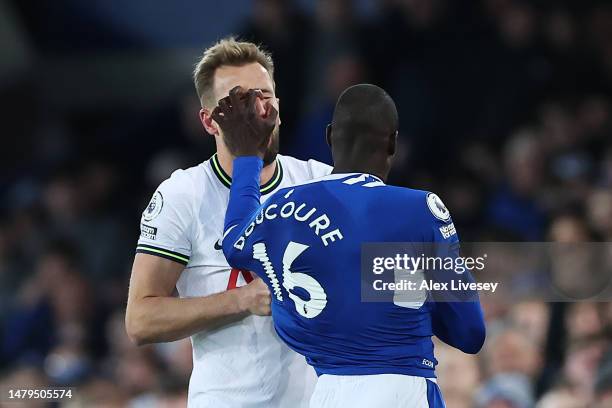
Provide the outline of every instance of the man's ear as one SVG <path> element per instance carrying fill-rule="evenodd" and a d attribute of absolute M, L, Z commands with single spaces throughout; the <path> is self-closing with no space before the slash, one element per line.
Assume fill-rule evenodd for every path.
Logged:
<path fill-rule="evenodd" d="M 332 146 L 331 137 L 332 129 L 332 125 L 331 123 L 326 126 L 325 137 L 327 145 L 331 148 Z"/>
<path fill-rule="evenodd" d="M 397 145 L 398 131 L 396 131 L 391 135 L 390 136 L 388 142 L 388 154 L 389 156 L 393 156 L 395 154 Z"/>
<path fill-rule="evenodd" d="M 219 130 L 217 125 L 214 121 L 211 116 L 211 112 L 206 107 L 202 107 L 199 112 L 199 116 L 202 124 L 206 131 L 211 135 L 215 136 L 219 134 Z"/>

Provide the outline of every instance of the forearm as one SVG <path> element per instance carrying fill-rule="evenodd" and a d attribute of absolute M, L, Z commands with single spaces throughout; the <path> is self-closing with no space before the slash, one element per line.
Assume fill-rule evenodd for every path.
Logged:
<path fill-rule="evenodd" d="M 432 326 L 434 334 L 445 343 L 466 353 L 475 354 L 480 350 L 485 340 L 486 332 L 483 312 L 480 304 L 478 292 L 474 290 L 444 290 L 431 292 L 432 298 L 436 300 L 432 309 Z M 452 288 L 456 279 L 460 279 L 463 283 L 470 284 L 476 282 L 471 272 L 467 269 L 461 273 L 450 270 L 443 269 L 433 271 L 432 280 Z M 437 256 L 441 259 L 451 258 L 460 259 L 459 242 L 439 244 Z"/>
<path fill-rule="evenodd" d="M 438 296 L 433 296 L 439 300 L 434 303 L 432 311 L 432 326 L 434 334 L 445 343 L 466 353 L 475 354 L 480 350 L 485 340 L 486 332 L 483 312 L 479 300 L 478 292 L 469 290 L 461 291 L 445 291 Z M 473 276 L 467 271 L 462 277 L 463 282 L 475 282 Z M 450 284 L 455 275 L 444 273 L 444 279 L 437 280 Z"/>
<path fill-rule="evenodd" d="M 187 337 L 203 330 L 215 328 L 241 319 L 248 315 L 247 308 L 241 303 L 240 288 L 204 297 L 183 298 L 156 296 L 150 296 L 135 300 L 128 304 L 126 316 L 126 324 L 129 334 L 133 341 L 139 344 L 174 341 Z"/>
<path fill-rule="evenodd" d="M 235 264 L 231 262 L 237 261 L 233 256 L 235 243 L 246 228 L 260 206 L 260 197 L 261 197 L 259 180 L 263 163 L 258 157 L 247 156 L 235 158 L 233 165 L 233 178 L 230 193 L 229 201 L 224 224 L 223 252 L 231 266 L 238 267 L 244 266 Z"/>
<path fill-rule="evenodd" d="M 475 354 L 480 350 L 484 342 L 486 336 L 486 332 L 483 314 L 479 301 L 471 302 L 442 302 L 436 303 L 432 316 L 432 323 L 433 333 L 444 342 L 466 353 Z"/>

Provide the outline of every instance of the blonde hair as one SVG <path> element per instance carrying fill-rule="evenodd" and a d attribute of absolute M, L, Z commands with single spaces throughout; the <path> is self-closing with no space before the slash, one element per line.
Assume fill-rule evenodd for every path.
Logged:
<path fill-rule="evenodd" d="M 196 91 L 202 105 L 210 107 L 215 106 L 217 102 L 214 95 L 214 78 L 216 70 L 222 66 L 241 66 L 252 63 L 258 63 L 264 67 L 268 72 L 273 82 L 274 65 L 271 54 L 264 50 L 255 43 L 239 41 L 233 37 L 229 37 L 220 40 L 217 43 L 205 50 L 201 59 L 196 65 L 193 75 Z"/>

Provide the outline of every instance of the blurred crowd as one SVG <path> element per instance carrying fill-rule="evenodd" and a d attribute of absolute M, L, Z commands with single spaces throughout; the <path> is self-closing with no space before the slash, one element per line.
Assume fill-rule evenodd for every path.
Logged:
<path fill-rule="evenodd" d="M 351 0 L 320 0 L 305 8 L 283 0 L 254 0 L 252 14 L 234 33 L 267 46 L 275 58 L 277 93 L 281 100 L 281 152 L 303 158 L 331 159 L 323 139 L 338 93 L 354 83 L 371 82 L 384 87 L 397 102 L 400 118 L 400 148 L 390 183 L 434 191 L 445 200 L 462 241 L 548 241 L 568 243 L 612 241 L 612 3 L 601 1 L 558 1 L 482 0 L 467 3 L 448 0 L 380 0 L 358 8 Z M 88 110 L 62 111 L 44 105 L 44 84 L 38 82 L 39 64 L 0 86 L 4 139 L 0 167 L 0 384 L 39 386 L 56 385 L 77 387 L 77 398 L 64 406 L 184 406 L 191 363 L 190 340 L 136 348 L 126 337 L 123 320 L 129 275 L 142 211 L 158 183 L 179 167 L 188 167 L 209 158 L 215 145 L 197 121 L 198 102 L 186 76 L 185 83 L 164 106 L 126 110 L 108 104 Z M 611 304 L 603 302 L 546 303 L 538 299 L 504 302 L 484 301 L 489 339 L 479 356 L 470 356 L 437 343 L 438 378 L 449 408 L 553 408 L 612 407 Z M 15 17 L 30 34 L 38 54 L 53 52 L 48 42 L 37 40 L 33 10 L 14 1 Z"/>

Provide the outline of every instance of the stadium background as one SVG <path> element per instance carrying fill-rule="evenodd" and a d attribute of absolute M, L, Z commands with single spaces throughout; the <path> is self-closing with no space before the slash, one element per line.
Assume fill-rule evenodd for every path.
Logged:
<path fill-rule="evenodd" d="M 189 341 L 137 348 L 126 338 L 123 321 L 128 279 L 142 211 L 155 187 L 176 168 L 190 166 L 209 158 L 215 146 L 197 121 L 198 104 L 189 75 L 203 48 L 230 32 L 264 44 L 273 53 L 282 114 L 281 153 L 330 162 L 323 135 L 338 93 L 351 84 L 367 81 L 383 86 L 395 99 L 400 112 L 401 148 L 390 182 L 437 192 L 447 203 L 463 241 L 612 241 L 612 4 L 601 1 L 436 0 L 202 1 L 89 0 L 33 1 L 1 1 L 0 6 L 0 101 L 2 145 L 0 159 L 0 377 L 3 384 L 38 386 L 53 384 L 77 386 L 79 399 L 71 406 L 184 406 L 191 361 Z M 516 303 L 487 303 L 488 341 L 479 357 L 466 356 L 441 345 L 437 347 L 440 383 L 450 408 L 479 407 L 500 408 L 612 406 L 612 359 L 606 354 L 612 309 L 608 303 L 547 304 L 533 301 Z"/>

